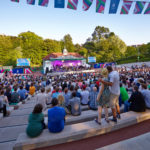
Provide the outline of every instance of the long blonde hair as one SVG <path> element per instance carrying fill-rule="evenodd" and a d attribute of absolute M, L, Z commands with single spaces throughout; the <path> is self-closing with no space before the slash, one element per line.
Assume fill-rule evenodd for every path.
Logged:
<path fill-rule="evenodd" d="M 63 95 L 59 95 L 58 98 L 59 105 L 63 105 L 64 101 L 64 96 Z"/>

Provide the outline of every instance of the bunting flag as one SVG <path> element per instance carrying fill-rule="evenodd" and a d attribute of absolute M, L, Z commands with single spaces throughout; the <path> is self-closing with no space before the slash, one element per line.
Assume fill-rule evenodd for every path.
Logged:
<path fill-rule="evenodd" d="M 93 0 L 83 0 L 83 5 L 82 9 L 85 11 L 87 11 L 89 9 L 93 2 Z"/>
<path fill-rule="evenodd" d="M 19 2 L 19 0 L 10 0 L 13 2 Z"/>
<path fill-rule="evenodd" d="M 145 11 L 144 14 L 150 14 L 150 4 L 149 2 L 148 6 Z"/>
<path fill-rule="evenodd" d="M 128 14 L 130 9 L 133 2 L 134 1 L 123 0 L 123 4 L 120 14 Z"/>
<path fill-rule="evenodd" d="M 25 68 L 24 70 L 24 74 L 32 74 L 33 73 L 31 69 L 29 68 Z"/>
<path fill-rule="evenodd" d="M 143 10 L 146 3 L 146 2 L 137 1 L 135 6 L 134 13 L 135 14 L 141 14 Z"/>
<path fill-rule="evenodd" d="M 35 5 L 35 0 L 27 0 L 27 4 L 34 5 Z"/>
<path fill-rule="evenodd" d="M 121 0 L 111 0 L 109 11 L 110 14 L 115 14 L 117 11 L 120 1 Z"/>
<path fill-rule="evenodd" d="M 47 7 L 49 2 L 49 0 L 39 0 L 39 1 L 38 5 Z"/>
<path fill-rule="evenodd" d="M 55 0 L 55 6 L 53 7 L 58 8 L 64 8 L 65 6 L 65 0 Z"/>
<path fill-rule="evenodd" d="M 104 13 L 105 6 L 106 0 L 97 0 L 96 3 L 96 12 L 99 13 Z"/>
<path fill-rule="evenodd" d="M 67 8 L 75 10 L 77 10 L 78 0 L 68 0 L 68 3 Z"/>

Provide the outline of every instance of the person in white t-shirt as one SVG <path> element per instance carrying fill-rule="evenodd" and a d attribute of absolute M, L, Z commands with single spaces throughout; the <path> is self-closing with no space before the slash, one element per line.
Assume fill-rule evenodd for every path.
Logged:
<path fill-rule="evenodd" d="M 110 86 L 110 104 L 109 104 L 112 110 L 113 115 L 113 119 L 110 120 L 113 121 L 117 123 L 117 117 L 118 119 L 122 118 L 120 116 L 120 108 L 118 102 L 119 102 L 118 98 L 119 100 L 120 90 L 120 81 L 119 74 L 116 70 L 115 72 L 111 66 L 108 66 L 107 69 L 109 73 L 108 79 L 109 77 L 109 82 L 104 81 L 101 79 L 99 79 L 100 83 L 101 81 L 102 83 Z"/>

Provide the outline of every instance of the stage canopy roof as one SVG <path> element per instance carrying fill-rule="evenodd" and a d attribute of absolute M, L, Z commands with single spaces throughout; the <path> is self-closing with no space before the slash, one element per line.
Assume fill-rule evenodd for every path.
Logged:
<path fill-rule="evenodd" d="M 77 53 L 72 52 L 68 53 L 69 52 L 65 49 L 64 48 L 63 53 L 52 53 L 48 55 L 44 58 L 43 59 L 44 61 L 48 60 L 50 61 L 63 60 L 61 61 L 70 60 L 85 60 L 85 58 L 79 54 Z"/>

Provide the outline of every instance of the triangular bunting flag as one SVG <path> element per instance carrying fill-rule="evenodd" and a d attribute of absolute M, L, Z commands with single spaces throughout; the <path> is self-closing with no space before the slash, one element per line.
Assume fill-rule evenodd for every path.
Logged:
<path fill-rule="evenodd" d="M 89 9 L 93 2 L 93 0 L 83 0 L 83 10 L 86 11 Z"/>
<path fill-rule="evenodd" d="M 106 0 L 97 0 L 96 3 L 96 12 L 99 13 L 104 13 L 105 6 Z"/>
<path fill-rule="evenodd" d="M 27 4 L 34 5 L 35 5 L 35 0 L 27 0 Z"/>
<path fill-rule="evenodd" d="M 55 0 L 55 6 L 53 7 L 58 8 L 64 8 L 65 6 L 65 0 Z"/>
<path fill-rule="evenodd" d="M 38 5 L 47 7 L 49 2 L 49 0 L 39 0 L 39 1 Z"/>
<path fill-rule="evenodd" d="M 118 5 L 119 7 L 120 0 L 111 0 L 109 11 L 110 14 L 114 14 L 117 13 Z"/>
<path fill-rule="evenodd" d="M 134 13 L 135 14 L 141 14 L 143 10 L 146 3 L 146 2 L 137 1 L 135 6 Z"/>
<path fill-rule="evenodd" d="M 79 0 L 68 0 L 68 3 L 67 8 L 75 10 L 77 9 L 78 1 Z"/>
<path fill-rule="evenodd" d="M 123 0 L 123 4 L 120 14 L 128 14 L 130 9 L 133 2 L 134 1 Z"/>
<path fill-rule="evenodd" d="M 10 0 L 13 2 L 19 2 L 19 0 Z"/>
<path fill-rule="evenodd" d="M 150 14 L 150 4 L 149 2 L 148 6 L 145 11 L 144 14 Z"/>

